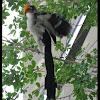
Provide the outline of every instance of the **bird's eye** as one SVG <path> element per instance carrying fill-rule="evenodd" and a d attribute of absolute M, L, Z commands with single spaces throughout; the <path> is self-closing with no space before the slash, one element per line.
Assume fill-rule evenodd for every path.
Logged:
<path fill-rule="evenodd" d="M 32 9 L 32 6 L 29 7 Z"/>
<path fill-rule="evenodd" d="M 30 5 L 30 6 L 32 10 L 36 10 L 35 6 L 34 5 Z"/>

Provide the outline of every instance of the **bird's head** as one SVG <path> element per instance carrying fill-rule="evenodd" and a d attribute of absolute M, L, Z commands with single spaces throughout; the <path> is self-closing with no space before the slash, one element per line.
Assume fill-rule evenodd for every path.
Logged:
<path fill-rule="evenodd" d="M 24 8 L 24 15 L 25 17 L 26 13 L 31 12 L 32 14 L 35 10 L 36 12 L 36 9 L 34 5 L 26 4 Z"/>

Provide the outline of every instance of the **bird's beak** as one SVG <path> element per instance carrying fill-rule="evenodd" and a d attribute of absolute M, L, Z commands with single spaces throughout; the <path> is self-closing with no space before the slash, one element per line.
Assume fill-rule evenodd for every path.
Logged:
<path fill-rule="evenodd" d="M 32 10 L 27 10 L 30 9 L 30 5 L 28 4 L 26 4 L 24 8 L 24 16 L 25 16 L 27 12 L 32 12 Z"/>

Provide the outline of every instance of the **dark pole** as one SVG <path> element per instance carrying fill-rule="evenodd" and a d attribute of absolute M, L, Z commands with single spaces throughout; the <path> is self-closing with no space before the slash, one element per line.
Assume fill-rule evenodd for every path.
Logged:
<path fill-rule="evenodd" d="M 56 87 L 57 87 L 56 83 L 55 82 L 54 67 L 53 59 L 51 51 L 51 39 L 47 31 L 45 31 L 45 33 L 43 35 L 43 42 L 45 46 L 45 64 L 47 72 L 47 74 L 45 78 L 45 89 L 47 89 L 47 99 L 49 100 L 53 99 L 51 100 L 55 100 Z"/>

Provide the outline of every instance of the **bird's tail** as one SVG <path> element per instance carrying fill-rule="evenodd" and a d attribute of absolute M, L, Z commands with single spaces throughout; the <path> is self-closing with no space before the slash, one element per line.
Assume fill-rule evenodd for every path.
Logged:
<path fill-rule="evenodd" d="M 53 59 L 51 51 L 51 40 L 50 35 L 49 35 L 47 30 L 45 30 L 45 33 L 43 35 L 43 42 L 45 46 L 45 64 L 47 72 L 47 74 L 45 80 L 45 89 L 47 89 L 47 98 L 49 99 L 53 98 L 51 99 L 55 99 L 56 86 L 55 79 L 54 70 L 54 66 Z"/>

